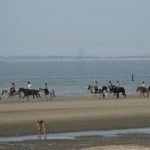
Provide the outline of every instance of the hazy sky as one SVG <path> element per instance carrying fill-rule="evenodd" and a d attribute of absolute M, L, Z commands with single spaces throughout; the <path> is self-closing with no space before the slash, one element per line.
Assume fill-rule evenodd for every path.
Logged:
<path fill-rule="evenodd" d="M 13 56 L 15 55 L 20 56 L 24 55 L 49 56 L 65 56 L 63 55 L 72 56 L 99 56 L 103 57 L 108 56 L 117 56 L 132 55 L 136 56 L 145 55 L 150 55 L 150 0 L 0 0 L 0 56 Z"/>

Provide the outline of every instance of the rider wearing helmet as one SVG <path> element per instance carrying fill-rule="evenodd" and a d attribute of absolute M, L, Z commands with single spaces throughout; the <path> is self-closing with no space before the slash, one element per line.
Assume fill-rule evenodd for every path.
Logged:
<path fill-rule="evenodd" d="M 15 84 L 13 82 L 10 89 L 12 95 L 14 91 L 15 93 Z"/>
<path fill-rule="evenodd" d="M 28 82 L 28 86 L 27 87 L 29 91 L 30 94 L 31 92 L 31 84 L 32 83 Z"/>
<path fill-rule="evenodd" d="M 146 90 L 144 80 L 142 84 L 143 90 L 144 92 Z"/>
<path fill-rule="evenodd" d="M 49 92 L 47 83 L 46 82 L 45 85 L 44 89 L 46 96 Z"/>
<path fill-rule="evenodd" d="M 111 92 L 112 89 L 112 82 L 110 80 L 108 86 Z"/>
<path fill-rule="evenodd" d="M 98 90 L 97 82 L 97 80 L 94 85 L 95 94 Z"/>

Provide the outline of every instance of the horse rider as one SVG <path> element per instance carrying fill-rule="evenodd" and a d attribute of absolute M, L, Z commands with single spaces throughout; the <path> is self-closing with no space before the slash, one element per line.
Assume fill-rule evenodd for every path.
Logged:
<path fill-rule="evenodd" d="M 31 84 L 32 83 L 28 82 L 28 86 L 27 87 L 29 91 L 30 94 L 31 92 Z"/>
<path fill-rule="evenodd" d="M 112 82 L 110 80 L 108 86 L 111 92 L 112 89 Z"/>
<path fill-rule="evenodd" d="M 12 96 L 15 91 L 15 84 L 13 82 L 10 89 Z"/>
<path fill-rule="evenodd" d="M 118 90 L 120 87 L 120 82 L 118 80 L 116 85 L 117 91 L 118 94 Z"/>
<path fill-rule="evenodd" d="M 97 82 L 97 80 L 94 85 L 95 94 L 98 90 Z"/>
<path fill-rule="evenodd" d="M 120 86 L 120 82 L 118 80 L 116 86 L 118 89 Z"/>
<path fill-rule="evenodd" d="M 143 91 L 145 91 L 146 90 L 144 80 L 142 84 Z"/>
<path fill-rule="evenodd" d="M 46 96 L 49 92 L 47 83 L 46 82 L 45 85 L 44 89 Z"/>

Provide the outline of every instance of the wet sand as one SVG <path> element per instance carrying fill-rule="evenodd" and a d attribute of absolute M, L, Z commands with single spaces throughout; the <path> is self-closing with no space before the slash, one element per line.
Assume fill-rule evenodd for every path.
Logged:
<path fill-rule="evenodd" d="M 23 103 L 22 101 L 16 102 L 15 98 L 11 100 L 1 99 L 0 102 L 0 136 L 5 137 L 27 135 L 35 135 L 36 131 L 35 124 L 37 120 L 44 120 L 47 124 L 47 133 L 59 133 L 80 131 L 105 130 L 122 129 L 137 128 L 150 127 L 150 98 L 139 98 L 139 94 L 128 94 L 126 99 L 121 96 L 120 95 L 120 99 L 97 99 L 93 98 L 89 100 L 89 96 L 60 96 L 52 101 L 38 101 L 37 99 L 33 100 L 31 97 L 29 102 L 25 98 Z M 117 138 L 119 137 L 114 138 L 92 137 L 82 137 L 75 140 L 38 140 L 18 142 L 2 143 L 0 144 L 0 148 L 15 149 L 16 148 L 21 149 L 22 145 L 26 145 L 30 149 L 40 149 L 43 144 L 45 150 L 50 148 L 55 149 L 78 149 L 94 147 L 88 150 L 103 149 L 117 149 L 116 146 L 114 145 L 122 145 L 122 148 L 127 149 L 126 146 L 131 143 L 133 148 L 133 146 L 145 146 L 150 147 L 149 142 L 150 138 L 149 135 L 136 135 L 132 136 L 130 135 Z"/>

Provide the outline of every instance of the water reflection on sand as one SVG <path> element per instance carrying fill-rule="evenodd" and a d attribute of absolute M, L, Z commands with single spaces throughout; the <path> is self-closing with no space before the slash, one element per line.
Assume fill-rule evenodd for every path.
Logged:
<path fill-rule="evenodd" d="M 51 134 L 47 134 L 47 139 L 74 139 L 78 137 L 85 136 L 98 136 L 109 137 L 113 137 L 121 135 L 130 134 L 146 134 L 144 135 L 150 134 L 150 128 L 141 128 L 137 129 L 131 129 L 115 130 L 98 131 L 91 131 L 77 132 L 63 133 Z M 37 135 L 28 135 L 30 136 L 26 136 L 10 137 L 2 137 L 0 138 L 0 142 L 20 141 L 29 140 L 35 140 L 37 139 Z M 42 137 L 43 139 L 45 138 L 43 137 Z"/>

